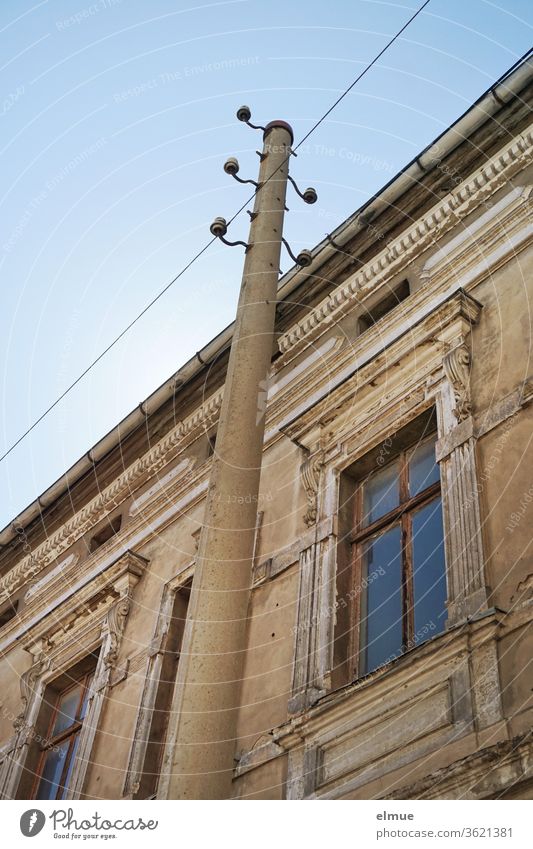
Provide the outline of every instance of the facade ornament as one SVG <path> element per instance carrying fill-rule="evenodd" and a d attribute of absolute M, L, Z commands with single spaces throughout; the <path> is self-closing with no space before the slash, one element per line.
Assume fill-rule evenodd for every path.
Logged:
<path fill-rule="evenodd" d="M 202 525 L 194 531 L 191 535 L 193 537 L 194 543 L 194 550 L 195 556 L 198 554 L 199 548 L 200 537 L 202 529 Z"/>
<path fill-rule="evenodd" d="M 36 688 L 37 683 L 42 676 L 51 666 L 51 661 L 42 651 L 38 656 L 36 662 L 20 676 L 20 686 L 22 705 L 22 709 L 13 721 L 13 726 L 18 734 L 23 730 L 26 724 L 26 719 Z"/>
<path fill-rule="evenodd" d="M 180 422 L 159 442 L 133 463 L 106 488 L 33 551 L 25 555 L 16 565 L 0 578 L 0 601 L 6 599 L 21 586 L 31 580 L 82 536 L 90 530 L 113 509 L 121 504 L 135 489 L 152 476 L 158 473 L 172 458 L 179 451 L 186 447 L 187 441 L 194 439 L 195 435 L 216 423 L 222 402 L 223 390 L 222 388 L 204 402 L 201 407 L 187 418 Z"/>
<path fill-rule="evenodd" d="M 520 581 L 516 587 L 515 591 L 511 597 L 511 601 L 516 603 L 515 605 L 522 604 L 526 604 L 533 599 L 533 573 L 530 573 L 524 580 Z"/>
<path fill-rule="evenodd" d="M 106 626 L 108 633 L 108 645 L 106 653 L 104 657 L 104 664 L 107 669 L 114 668 L 118 660 L 118 654 L 127 619 L 131 606 L 132 587 L 128 587 L 126 591 L 113 605 L 108 612 L 106 620 Z"/>
<path fill-rule="evenodd" d="M 464 343 L 454 348 L 446 354 L 443 360 L 443 365 L 446 376 L 452 386 L 455 403 L 453 413 L 459 423 L 468 418 L 471 414 L 472 408 L 470 396 L 470 381 L 471 359 L 470 351 Z"/>
<path fill-rule="evenodd" d="M 453 228 L 483 202 L 509 181 L 512 175 L 523 168 L 530 159 L 530 150 L 533 143 L 533 132 L 527 131 L 520 142 L 513 141 L 506 149 L 497 153 L 473 179 L 458 186 L 453 193 L 445 198 L 353 275 L 351 276 L 284 333 L 277 342 L 282 355 L 296 350 L 304 344 L 309 344 L 325 329 L 325 325 L 330 326 L 354 304 L 362 294 L 367 294 L 381 284 L 388 281 L 420 256 L 442 236 Z"/>
<path fill-rule="evenodd" d="M 300 468 L 300 472 L 307 499 L 307 510 L 303 518 L 306 525 L 310 527 L 316 522 L 317 516 L 317 502 L 320 471 L 323 465 L 323 458 L 321 453 L 317 453 L 307 458 L 302 464 Z"/>

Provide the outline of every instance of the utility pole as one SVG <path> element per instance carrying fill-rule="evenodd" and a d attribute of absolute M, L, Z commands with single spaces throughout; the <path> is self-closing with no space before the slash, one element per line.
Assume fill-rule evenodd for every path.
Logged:
<path fill-rule="evenodd" d="M 236 116 L 256 129 L 264 129 L 260 168 L 244 264 L 240 294 L 210 477 L 204 523 L 201 533 L 184 640 L 186 651 L 180 659 L 176 689 L 173 760 L 164 769 L 169 770 L 168 799 L 230 799 L 248 610 L 252 579 L 252 561 L 264 436 L 264 418 L 258 400 L 263 396 L 272 358 L 279 268 L 289 161 L 294 132 L 285 121 L 273 121 L 263 128 L 251 125 L 249 107 L 241 107 Z M 210 227 L 213 234 L 225 241 L 226 222 L 220 218 Z M 235 177 L 239 166 L 234 158 L 225 163 L 225 171 Z M 304 250 L 295 261 L 307 266 L 312 256 Z M 317 199 L 313 188 L 300 195 L 309 203 Z"/>

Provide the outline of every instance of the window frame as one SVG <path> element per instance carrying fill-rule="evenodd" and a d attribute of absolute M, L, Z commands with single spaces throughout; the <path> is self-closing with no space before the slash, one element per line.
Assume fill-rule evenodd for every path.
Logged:
<path fill-rule="evenodd" d="M 363 620 L 368 590 L 363 588 L 363 560 L 364 544 L 389 528 L 399 525 L 400 533 L 402 628 L 402 643 L 400 656 L 414 645 L 415 630 L 414 581 L 412 534 L 412 517 L 417 510 L 440 498 L 442 511 L 442 485 L 440 475 L 438 480 L 413 496 L 409 496 L 409 461 L 415 450 L 426 442 L 437 440 L 437 432 L 433 431 L 402 449 L 383 466 L 373 465 L 372 472 L 357 482 L 354 502 L 353 531 L 347 536 L 351 548 L 353 605 L 352 606 L 350 651 L 356 679 L 372 673 L 375 669 L 366 670 L 363 655 L 367 644 L 362 640 Z M 364 515 L 363 510 L 364 489 L 372 474 L 385 468 L 394 462 L 399 462 L 399 502 L 397 506 L 368 525 L 363 524 Z"/>
<path fill-rule="evenodd" d="M 181 659 L 186 626 L 189 615 L 189 605 L 193 578 L 192 569 L 188 568 L 179 574 L 179 583 L 175 579 L 166 586 L 154 637 L 164 634 L 164 639 L 157 653 L 151 657 L 148 665 L 129 757 L 129 762 L 124 785 L 123 796 L 141 800 L 158 798 L 165 755 L 168 744 L 168 731 L 174 703 L 179 664 Z M 142 726 L 143 715 L 150 716 L 146 726 Z"/>
<path fill-rule="evenodd" d="M 69 684 L 56 691 L 54 704 L 48 725 L 48 731 L 40 744 L 40 753 L 30 798 L 35 800 L 43 777 L 47 755 L 53 748 L 70 738 L 67 752 L 57 787 L 56 795 L 51 800 L 62 800 L 64 792 L 68 790 L 67 778 L 71 769 L 73 758 L 75 758 L 74 747 L 82 729 L 86 713 L 80 719 L 80 714 L 88 696 L 94 678 L 95 670 L 91 668 Z M 61 702 L 70 691 L 80 686 L 82 684 L 74 721 L 66 728 L 52 736 L 52 731 L 56 722 L 60 709 Z"/>
<path fill-rule="evenodd" d="M 8 599 L 0 608 L 0 628 L 3 628 L 13 621 L 18 615 L 19 599 L 14 600 Z"/>
<path fill-rule="evenodd" d="M 358 336 L 362 335 L 372 328 L 390 313 L 401 303 L 407 299 L 411 294 L 411 285 L 408 278 L 404 278 L 391 287 L 388 287 L 386 291 L 381 291 L 377 300 L 373 298 L 368 299 L 371 305 L 368 307 L 364 300 L 362 303 L 364 310 L 359 316 L 358 321 Z"/>

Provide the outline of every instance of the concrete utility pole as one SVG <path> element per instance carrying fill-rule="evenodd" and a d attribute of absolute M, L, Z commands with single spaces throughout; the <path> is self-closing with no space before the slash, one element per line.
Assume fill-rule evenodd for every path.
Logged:
<path fill-rule="evenodd" d="M 178 669 L 174 757 L 170 769 L 168 797 L 175 799 L 230 799 L 248 608 L 252 578 L 251 571 L 264 434 L 264 416 L 258 403 L 269 373 L 272 354 L 278 279 L 292 129 L 283 121 L 272 121 L 264 130 L 264 143 L 250 231 L 209 486 L 204 524 L 202 529 L 185 636 L 186 654 L 182 655 Z M 235 174 L 239 167 L 235 160 L 228 160 L 226 172 Z M 227 230 L 216 231 L 216 224 L 225 221 L 217 218 L 211 232 L 223 236 Z"/>

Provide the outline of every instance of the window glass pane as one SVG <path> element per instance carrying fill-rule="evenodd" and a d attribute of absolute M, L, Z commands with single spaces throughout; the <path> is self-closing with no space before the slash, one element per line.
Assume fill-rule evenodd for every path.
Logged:
<path fill-rule="evenodd" d="M 82 683 L 70 689 L 61 696 L 59 701 L 57 713 L 51 735 L 52 738 L 72 725 L 76 718 L 78 708 L 80 701 L 82 687 Z"/>
<path fill-rule="evenodd" d="M 435 437 L 417 445 L 410 457 L 409 462 L 409 483 L 410 495 L 414 496 L 438 481 L 439 481 L 439 467 L 435 460 Z"/>
<path fill-rule="evenodd" d="M 70 781 L 74 763 L 75 757 L 79 742 L 80 736 L 79 732 L 75 736 L 73 746 L 69 756 L 69 763 L 64 785 L 63 790 L 61 794 L 61 798 L 64 799 L 67 793 Z M 68 739 L 72 742 L 72 736 Z"/>
<path fill-rule="evenodd" d="M 91 689 L 94 675 L 90 675 L 87 680 L 85 693 L 84 694 L 79 716 L 80 720 L 83 720 L 87 711 L 88 701 L 91 695 L 92 690 Z"/>
<path fill-rule="evenodd" d="M 437 498 L 412 515 L 412 535 L 414 582 L 414 598 L 415 610 L 414 625 L 415 629 L 414 642 L 419 643 L 443 631 L 447 613 L 445 603 L 447 594 L 445 568 L 441 499 Z"/>
<path fill-rule="evenodd" d="M 363 525 L 367 526 L 399 505 L 399 463 L 396 461 L 377 471 L 364 483 L 363 492 Z"/>
<path fill-rule="evenodd" d="M 365 543 L 363 547 L 363 586 L 367 591 L 362 594 L 361 627 L 361 651 L 362 675 L 367 673 L 398 656 L 402 650 L 402 616 L 401 541 L 400 526 L 394 526 L 384 533 Z"/>
<path fill-rule="evenodd" d="M 47 752 L 41 779 L 36 796 L 37 799 L 55 799 L 60 781 L 70 742 L 71 740 L 67 739 Z"/>

